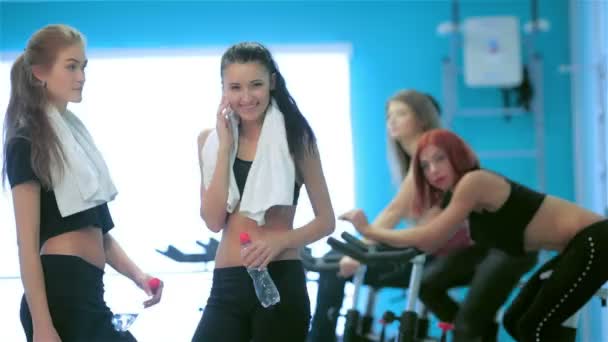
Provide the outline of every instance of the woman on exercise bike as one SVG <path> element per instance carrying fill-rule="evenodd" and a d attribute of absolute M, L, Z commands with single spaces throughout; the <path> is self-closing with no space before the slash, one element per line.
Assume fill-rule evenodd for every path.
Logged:
<path fill-rule="evenodd" d="M 496 250 L 476 245 L 469 246 L 468 234 L 462 230 L 450 243 L 434 253 L 437 257 L 427 262 L 421 285 L 420 296 L 429 309 L 443 321 L 457 323 L 465 336 L 484 336 L 484 342 L 495 341 L 498 329 L 494 319 L 499 308 L 504 303 L 521 276 L 532 268 L 536 262 L 536 254 L 513 257 Z M 434 210 L 427 211 L 423 218 L 411 209 L 415 192 L 413 173 L 409 171 L 410 162 L 420 138 L 426 132 L 439 126 L 439 105 L 431 96 L 412 90 L 401 90 L 388 100 L 386 108 L 386 120 L 389 150 L 389 158 L 399 179 L 403 180 L 397 194 L 371 225 L 372 229 L 391 230 L 403 219 L 427 219 L 437 214 Z M 316 308 L 309 341 L 316 342 L 334 341 L 337 316 L 343 299 L 344 285 L 347 278 L 353 275 L 361 264 L 346 255 L 340 262 L 340 272 L 321 272 Z M 366 282 L 378 286 L 374 281 L 378 276 L 394 270 L 391 265 L 375 265 L 366 271 Z M 460 304 L 447 295 L 450 288 L 470 284 L 469 293 Z M 363 211 L 357 208 L 342 215 L 341 219 L 368 222 Z M 403 267 L 397 276 L 401 286 L 407 288 L 411 267 Z"/>
<path fill-rule="evenodd" d="M 598 290 L 608 279 L 608 273 L 604 266 L 608 259 L 608 222 L 605 217 L 594 213 L 565 200 L 538 192 L 491 171 L 480 169 L 477 157 L 465 142 L 455 134 L 445 130 L 432 130 L 421 137 L 413 161 L 413 168 L 416 191 L 414 207 L 418 211 L 438 205 L 445 196 L 452 196 L 449 204 L 438 216 L 425 223 L 407 230 L 395 231 L 374 229 L 360 222 L 354 225 L 367 238 L 401 247 L 411 246 L 431 252 L 444 243 L 459 229 L 457 223 L 468 220 L 472 239 L 478 244 L 500 249 L 512 255 L 522 255 L 528 251 L 548 250 L 559 252 L 557 256 L 543 265 L 528 281 L 505 314 L 504 323 L 508 332 L 518 341 L 559 341 L 562 322 L 579 310 Z"/>

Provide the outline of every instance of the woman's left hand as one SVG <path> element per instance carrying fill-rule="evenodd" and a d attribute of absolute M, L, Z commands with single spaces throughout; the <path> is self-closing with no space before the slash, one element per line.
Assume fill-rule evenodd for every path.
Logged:
<path fill-rule="evenodd" d="M 242 250 L 241 254 L 243 261 L 243 265 L 247 268 L 265 269 L 270 262 L 276 258 L 284 249 L 284 239 L 282 234 L 267 234 L 269 235 L 259 237 Z"/>
<path fill-rule="evenodd" d="M 144 302 L 144 308 L 146 308 L 156 304 L 160 302 L 162 295 L 164 285 L 163 281 L 148 274 L 143 273 L 136 277 L 135 282 L 150 298 Z"/>
<path fill-rule="evenodd" d="M 364 237 L 366 232 L 369 227 L 369 222 L 365 213 L 360 209 L 353 209 L 339 216 L 338 219 L 350 222 L 355 228 L 358 232 L 359 231 Z"/>

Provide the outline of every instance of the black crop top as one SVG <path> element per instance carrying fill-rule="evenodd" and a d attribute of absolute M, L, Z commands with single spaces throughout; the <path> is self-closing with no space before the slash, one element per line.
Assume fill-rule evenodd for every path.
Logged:
<path fill-rule="evenodd" d="M 516 182 L 506 179 L 511 186 L 511 191 L 506 201 L 501 208 L 494 212 L 485 211 L 479 212 L 472 212 L 469 216 L 469 224 L 472 240 L 477 243 L 502 250 L 509 254 L 518 256 L 526 253 L 524 249 L 524 231 L 534 216 L 545 199 L 546 195 L 533 190 Z"/>
<path fill-rule="evenodd" d="M 242 160 L 236 157 L 233 166 L 233 170 L 236 180 L 237 186 L 241 195 L 242 196 L 249 171 L 252 165 L 252 161 L 248 161 Z M 294 192 L 293 205 L 297 205 L 300 189 L 300 185 L 296 182 L 294 186 Z"/>
<path fill-rule="evenodd" d="M 45 241 L 52 237 L 68 232 L 91 226 L 99 227 L 104 234 L 115 226 L 106 203 L 66 217 L 62 217 L 58 208 L 54 192 L 41 187 L 40 194 L 40 246 L 42 247 Z M 31 181 L 39 182 L 39 178 L 35 174 L 32 168 L 31 161 L 31 144 L 29 140 L 23 137 L 16 137 L 8 143 L 6 154 L 6 166 L 8 178 L 11 188 L 23 183 Z"/>

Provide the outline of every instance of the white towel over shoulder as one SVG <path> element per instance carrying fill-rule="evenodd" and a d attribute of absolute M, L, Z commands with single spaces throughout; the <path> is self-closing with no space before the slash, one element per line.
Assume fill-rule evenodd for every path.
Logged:
<path fill-rule="evenodd" d="M 101 154 L 95 145 L 91 136 L 81 121 L 69 110 L 61 115 L 55 107 L 48 107 L 47 114 L 63 150 L 65 161 L 62 175 L 59 166 L 64 161 L 51 160 L 50 169 L 53 190 L 61 216 L 65 217 L 83 211 L 113 200 L 118 193 L 112 181 L 106 164 Z"/>
<path fill-rule="evenodd" d="M 277 205 L 293 205 L 295 178 L 295 166 L 288 145 L 283 115 L 278 108 L 273 100 L 266 113 L 257 146 L 255 158 L 251 166 L 241 199 L 233 170 L 233 166 L 238 146 L 238 123 L 236 118 L 232 118 L 232 122 L 234 142 L 231 157 L 228 195 L 226 210 L 231 214 L 240 202 L 240 212 L 246 216 L 256 221 L 258 225 L 263 225 L 265 221 L 265 212 L 271 207 Z M 205 187 L 209 187 L 215 168 L 219 143 L 217 132 L 213 130 L 207 138 L 201 153 L 203 161 L 203 180 Z"/>

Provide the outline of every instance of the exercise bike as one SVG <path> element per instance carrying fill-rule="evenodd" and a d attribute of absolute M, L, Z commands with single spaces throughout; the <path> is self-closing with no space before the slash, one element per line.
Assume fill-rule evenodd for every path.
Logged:
<path fill-rule="evenodd" d="M 362 265 L 353 276 L 353 280 L 354 290 L 352 307 L 347 312 L 345 316 L 345 324 L 343 342 L 355 341 L 360 342 L 378 342 L 377 338 L 372 335 L 371 329 L 373 322 L 373 308 L 375 304 L 376 290 L 374 287 L 370 287 L 366 308 L 364 315 L 361 317 L 359 311 L 355 308 L 360 296 L 362 284 L 363 286 L 367 266 Z M 300 251 L 300 256 L 304 267 L 307 271 L 320 272 L 328 271 L 337 273 L 339 270 L 339 262 L 343 255 L 328 255 L 318 258 L 313 257 L 309 248 L 305 248 Z M 339 311 L 335 313 L 328 313 L 328 315 L 339 315 Z"/>
<path fill-rule="evenodd" d="M 392 262 L 402 263 L 413 262 L 413 267 L 409 282 L 408 297 L 405 310 L 399 318 L 398 338 L 398 342 L 411 342 L 420 341 L 426 338 L 426 327 L 419 328 L 425 320 L 420 320 L 421 315 L 416 311 L 416 307 L 422 274 L 423 269 L 426 257 L 422 252 L 414 248 L 398 249 L 381 245 L 368 245 L 348 233 L 343 233 L 341 237 L 346 241 L 344 242 L 331 237 L 327 241 L 332 248 L 359 261 L 364 265 L 371 265 L 379 263 Z M 344 337 L 344 341 L 356 341 L 350 336 L 360 336 L 352 329 L 356 329 L 357 324 L 352 324 L 345 327 Z M 397 317 L 387 312 L 383 317 L 383 327 L 380 339 L 384 341 L 386 324 L 393 320 Z M 357 323 L 358 317 L 352 317 L 352 322 Z"/>

